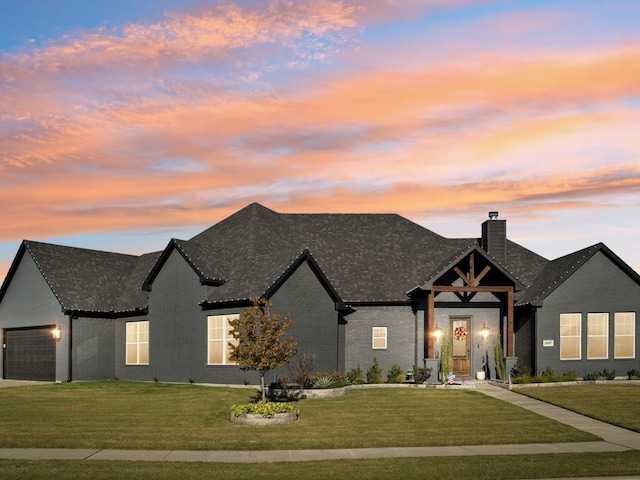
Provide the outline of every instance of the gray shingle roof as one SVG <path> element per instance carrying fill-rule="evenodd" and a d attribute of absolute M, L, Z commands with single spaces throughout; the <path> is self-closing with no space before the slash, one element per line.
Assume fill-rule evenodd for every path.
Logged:
<path fill-rule="evenodd" d="M 544 299 L 549 295 L 568 278 L 572 275 L 594 255 L 598 252 L 602 252 L 613 261 L 635 281 L 640 284 L 640 275 L 632 269 L 607 247 L 603 243 L 599 243 L 558 258 L 547 263 L 538 275 L 530 287 L 526 291 L 523 296 L 518 299 L 516 305 L 528 305 L 541 306 Z"/>
<path fill-rule="evenodd" d="M 24 241 L 23 246 L 31 256 L 65 311 L 119 313 L 145 307 L 146 299 L 139 288 L 133 293 L 125 286 L 131 286 L 144 270 L 147 257 L 139 257 L 130 255 L 70 247 L 31 241 Z M 127 292 L 127 296 L 123 297 L 123 292 Z"/>
<path fill-rule="evenodd" d="M 408 302 L 407 292 L 437 276 L 439 271 L 473 249 L 479 251 L 479 238 L 447 239 L 396 214 L 280 214 L 255 202 L 188 240 L 171 239 L 166 251 L 137 256 L 67 247 L 31 241 L 24 241 L 21 249 L 31 255 L 63 307 L 69 311 L 107 313 L 118 315 L 139 313 L 147 308 L 147 292 L 142 287 L 152 282 L 169 252 L 176 248 L 200 277 L 202 284 L 212 285 L 203 301 L 210 303 L 244 300 L 267 293 L 276 285 L 303 259 L 312 259 L 313 268 L 335 298 L 343 303 L 376 302 Z M 498 269 L 522 289 L 516 296 L 518 304 L 537 304 L 560 282 L 566 278 L 565 274 L 595 251 L 603 249 L 640 282 L 640 278 L 601 243 L 551 262 L 516 243 L 508 241 L 506 261 Z M 12 275 L 11 271 L 0 291 L 0 300 Z"/>

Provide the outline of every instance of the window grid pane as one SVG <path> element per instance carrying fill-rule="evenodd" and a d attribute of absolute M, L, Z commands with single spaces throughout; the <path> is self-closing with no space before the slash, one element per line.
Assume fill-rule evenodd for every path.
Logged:
<path fill-rule="evenodd" d="M 577 314 L 560 314 L 560 360 L 573 360 L 581 358 L 581 314 Z"/>
<path fill-rule="evenodd" d="M 387 327 L 373 327 L 372 332 L 373 339 L 372 344 L 373 349 L 387 349 Z"/>
<path fill-rule="evenodd" d="M 635 358 L 635 312 L 620 312 L 615 314 L 614 319 L 614 358 Z"/>
<path fill-rule="evenodd" d="M 127 322 L 126 327 L 126 365 L 149 365 L 149 321 L 141 321 L 139 322 Z"/>
<path fill-rule="evenodd" d="M 238 341 L 233 339 L 232 332 L 233 328 L 229 325 L 229 321 L 240 318 L 238 314 L 232 315 L 217 315 L 208 317 L 208 365 L 237 364 L 230 360 L 231 350 L 229 343 L 237 345 Z"/>
<path fill-rule="evenodd" d="M 589 313 L 587 319 L 587 359 L 604 359 L 608 358 L 608 313 Z"/>

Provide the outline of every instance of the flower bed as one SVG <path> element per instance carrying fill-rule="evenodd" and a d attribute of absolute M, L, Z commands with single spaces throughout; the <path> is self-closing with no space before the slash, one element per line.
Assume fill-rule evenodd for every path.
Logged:
<path fill-rule="evenodd" d="M 235 405 L 231 406 L 231 422 L 234 423 L 248 425 L 269 425 L 291 423 L 297 420 L 299 412 L 292 403 L 269 402 L 265 403 L 255 403 Z"/>

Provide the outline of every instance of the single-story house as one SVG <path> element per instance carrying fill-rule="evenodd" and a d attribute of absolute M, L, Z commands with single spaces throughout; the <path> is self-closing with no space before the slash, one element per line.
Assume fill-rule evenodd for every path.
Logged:
<path fill-rule="evenodd" d="M 314 356 L 315 372 L 346 372 L 359 365 L 364 372 L 377 359 L 384 372 L 396 363 L 403 369 L 438 366 L 443 342 L 450 342 L 453 356 L 452 369 L 457 378 L 473 378 L 479 370 L 495 378 L 494 343 L 500 341 L 510 369 L 518 357 L 536 373 L 550 367 L 557 373 L 614 370 L 620 375 L 639 367 L 637 325 L 640 314 L 640 276 L 604 244 L 597 244 L 551 261 L 507 239 L 506 222 L 491 211 L 477 238 L 445 238 L 396 214 L 280 214 L 255 202 L 188 240 L 171 239 L 163 251 L 138 256 L 69 247 L 26 240 L 22 242 L 0 290 L 0 333 L 3 343 L 2 378 L 59 381 L 109 379 L 227 384 L 258 383 L 257 373 L 243 371 L 229 359 L 229 320 L 237 317 L 255 295 L 273 300 L 273 311 L 290 312 L 293 322 L 289 331 L 303 354 Z M 286 374 L 286 366 L 270 375 Z"/>

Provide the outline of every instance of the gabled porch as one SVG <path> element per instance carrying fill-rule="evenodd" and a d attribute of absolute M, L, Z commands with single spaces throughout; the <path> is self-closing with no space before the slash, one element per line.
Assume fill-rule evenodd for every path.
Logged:
<path fill-rule="evenodd" d="M 494 355 L 494 344 L 499 338 L 505 356 L 511 366 L 514 362 L 515 341 L 514 328 L 514 293 L 522 287 L 521 283 L 497 261 L 476 245 L 462 252 L 445 265 L 425 283 L 410 292 L 416 314 L 417 328 L 417 340 L 416 353 L 423 352 L 422 358 L 416 358 L 416 364 L 433 368 L 432 379 L 437 380 L 442 363 L 443 352 L 449 351 L 451 355 L 450 371 L 459 379 L 474 379 L 480 371 L 487 378 L 496 378 Z"/>

